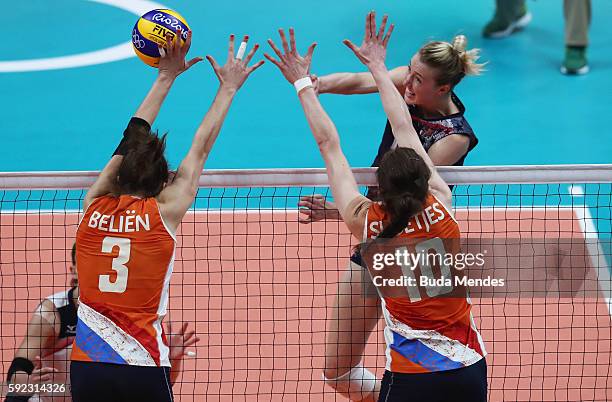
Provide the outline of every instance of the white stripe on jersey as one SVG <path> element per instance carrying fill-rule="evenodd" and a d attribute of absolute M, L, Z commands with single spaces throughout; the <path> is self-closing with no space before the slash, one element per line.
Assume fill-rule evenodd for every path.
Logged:
<path fill-rule="evenodd" d="M 78 310 L 78 318 L 102 339 L 109 344 L 111 348 L 125 360 L 127 364 L 139 366 L 157 366 L 154 360 L 147 350 L 134 338 L 125 332 L 105 316 L 99 313 L 81 301 Z"/>
<path fill-rule="evenodd" d="M 391 360 L 392 362 L 391 350 L 390 346 L 393 342 L 393 333 L 390 327 L 386 325 L 383 331 L 383 332 L 386 343 L 385 355 L 386 357 L 386 364 L 385 368 L 387 371 L 391 371 Z"/>
<path fill-rule="evenodd" d="M 175 250 L 174 250 L 165 276 L 158 309 L 157 313 L 158 317 L 153 324 L 153 326 L 156 332 L 156 339 L 158 346 L 160 357 L 160 366 L 165 366 L 170 367 L 171 365 L 169 358 L 169 348 L 164 344 L 162 336 L 162 330 L 161 323 L 167 312 L 169 286 L 175 259 Z"/>
<path fill-rule="evenodd" d="M 483 340 L 480 333 L 477 329 L 476 324 L 475 324 L 472 312 L 470 310 L 470 324 L 472 329 L 476 332 L 479 345 L 483 353 L 483 356 L 486 356 L 487 354 Z"/>
<path fill-rule="evenodd" d="M 171 365 L 169 358 L 169 348 L 164 344 L 162 336 L 163 332 L 161 324 L 167 312 L 169 287 L 174 265 L 176 250 L 176 245 L 177 241 L 175 233 L 171 231 L 166 223 L 159 207 L 159 204 L 156 202 L 158 213 L 161 221 L 167 233 L 171 236 L 175 243 L 172 256 L 169 263 L 164 280 L 157 313 L 158 317 L 153 324 L 153 326 L 156 332 L 156 339 L 160 357 L 160 366 L 165 366 L 170 367 Z"/>
<path fill-rule="evenodd" d="M 68 295 L 70 289 L 68 289 L 56 293 L 52 295 L 47 297 L 46 299 L 50 301 L 54 304 L 57 309 L 67 306 L 70 302 Z"/>

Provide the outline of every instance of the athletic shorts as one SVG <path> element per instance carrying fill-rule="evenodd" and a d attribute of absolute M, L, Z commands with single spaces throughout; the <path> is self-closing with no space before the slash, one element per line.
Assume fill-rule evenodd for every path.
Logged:
<path fill-rule="evenodd" d="M 72 361 L 70 370 L 72 401 L 74 402 L 173 402 L 172 389 L 170 383 L 170 367 L 158 367 L 136 366 L 91 362 Z"/>
<path fill-rule="evenodd" d="M 487 367 L 486 362 L 484 358 L 472 365 L 458 369 L 428 373 L 418 374 L 395 373 L 386 371 L 383 377 L 381 389 L 378 402 L 414 402 L 418 401 L 433 402 L 487 402 Z"/>

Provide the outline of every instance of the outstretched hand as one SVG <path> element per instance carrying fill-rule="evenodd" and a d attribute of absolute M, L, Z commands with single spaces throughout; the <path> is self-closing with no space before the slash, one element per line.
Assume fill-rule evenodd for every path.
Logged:
<path fill-rule="evenodd" d="M 171 33 L 166 33 L 166 48 L 159 47 L 160 57 L 158 68 L 160 75 L 166 75 L 173 79 L 199 62 L 203 60 L 200 56 L 187 61 L 185 59 L 191 45 L 192 34 L 191 30 L 187 32 L 187 38 L 184 45 L 181 40 L 182 32 L 178 27 L 176 34 L 176 40 L 173 42 Z"/>
<path fill-rule="evenodd" d="M 387 45 L 394 28 L 394 24 L 390 25 L 385 35 L 385 31 L 388 17 L 384 15 L 380 27 L 377 32 L 375 11 L 371 11 L 366 17 L 366 21 L 365 32 L 362 44 L 359 48 L 347 38 L 342 42 L 351 49 L 363 64 L 369 67 L 375 65 L 379 65 L 384 64 L 386 55 Z"/>
<path fill-rule="evenodd" d="M 329 201 L 321 194 L 315 194 L 311 195 L 300 197 L 298 204 L 299 209 L 298 222 L 303 224 L 307 224 L 327 219 L 341 219 L 339 212 L 335 204 Z"/>
<path fill-rule="evenodd" d="M 43 366 L 42 360 L 40 356 L 36 356 L 33 362 L 35 368 L 30 376 L 30 383 L 48 383 L 52 382 L 54 373 L 59 373 L 58 369 L 51 367 Z"/>
<path fill-rule="evenodd" d="M 188 331 L 189 327 L 187 322 L 182 323 L 177 332 L 173 332 L 173 326 L 172 322 L 168 322 L 168 332 L 167 337 L 169 349 L 169 356 L 171 361 L 175 360 L 179 360 L 183 358 L 183 356 L 188 355 L 187 348 L 188 348 L 201 340 L 196 336 L 195 331 L 191 330 Z"/>
<path fill-rule="evenodd" d="M 48 366 L 43 366 L 42 360 L 40 356 L 36 356 L 33 360 L 34 368 L 31 374 L 29 375 L 23 372 L 18 372 L 13 375 L 12 380 L 13 383 L 24 384 L 37 384 L 52 383 L 53 381 L 54 375 L 60 371 L 56 368 Z"/>
<path fill-rule="evenodd" d="M 290 46 L 288 43 L 283 29 L 279 29 L 279 32 L 284 53 L 282 53 L 271 39 L 267 39 L 269 44 L 280 60 L 277 60 L 268 54 L 263 54 L 267 59 L 278 67 L 285 78 L 292 84 L 301 78 L 308 77 L 310 73 L 310 69 L 312 58 L 316 43 L 312 43 L 309 47 L 305 56 L 301 56 L 297 51 L 294 29 L 290 27 L 289 31 L 290 39 Z"/>
<path fill-rule="evenodd" d="M 206 56 L 219 80 L 222 87 L 234 90 L 238 90 L 244 83 L 250 74 L 265 63 L 262 59 L 249 68 L 248 65 L 259 47 L 258 43 L 255 45 L 243 60 L 234 56 L 234 45 L 235 37 L 232 33 L 229 40 L 228 57 L 225 65 L 221 67 L 211 55 Z M 244 41 L 249 40 L 246 35 Z"/>

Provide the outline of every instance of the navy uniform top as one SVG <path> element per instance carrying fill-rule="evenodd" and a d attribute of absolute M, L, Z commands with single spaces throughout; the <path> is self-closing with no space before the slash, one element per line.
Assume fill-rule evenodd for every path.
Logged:
<path fill-rule="evenodd" d="M 451 135 L 464 135 L 469 137 L 470 141 L 468 149 L 465 153 L 453 166 L 462 166 L 467 155 L 477 144 L 478 140 L 473 130 L 467 121 L 464 116 L 465 110 L 464 106 L 455 93 L 451 93 L 451 99 L 460 112 L 457 113 L 432 119 L 428 119 L 420 117 L 418 108 L 412 105 L 408 105 L 414 127 L 426 152 L 428 152 L 431 146 L 438 141 Z M 378 151 L 377 155 L 371 167 L 378 167 L 382 158 L 388 151 L 396 148 L 397 144 L 389 121 L 387 120 L 385 130 Z M 369 187 L 366 196 L 375 201 L 378 197 L 378 187 Z M 363 266 L 360 253 L 357 251 L 351 255 L 351 261 L 359 265 Z M 454 186 L 448 186 L 452 189 Z"/>
<path fill-rule="evenodd" d="M 77 312 L 77 308 L 74 302 L 73 295 L 76 288 L 74 287 L 46 298 L 52 302 L 58 311 L 60 318 L 60 332 L 58 335 L 58 339 L 70 338 L 76 336 Z"/>
<path fill-rule="evenodd" d="M 409 104 L 409 109 L 415 129 L 426 152 L 428 152 L 431 146 L 438 141 L 448 136 L 456 134 L 469 137 L 470 143 L 467 151 L 453 166 L 463 166 L 466 155 L 477 145 L 478 141 L 472 128 L 464 117 L 465 107 L 455 94 L 451 92 L 451 99 L 460 111 L 458 113 L 431 119 L 426 119 L 419 116 L 418 108 Z M 378 153 L 372 165 L 374 167 L 378 167 L 381 160 L 385 153 L 397 146 L 390 123 L 387 121 L 385 129 L 378 151 Z"/>
<path fill-rule="evenodd" d="M 419 117 L 419 109 L 413 105 L 408 105 L 414 127 L 426 152 L 428 152 L 431 146 L 438 141 L 451 135 L 464 135 L 468 137 L 470 141 L 468 149 L 465 153 L 453 166 L 462 166 L 467 155 L 477 144 L 478 140 L 472 128 L 469 124 L 464 116 L 465 110 L 464 106 L 455 93 L 451 93 L 451 99 L 459 111 L 455 114 L 429 119 Z M 372 163 L 372 167 L 378 167 L 382 158 L 388 151 L 396 148 L 397 144 L 389 121 L 387 120 L 386 126 L 384 132 L 376 157 Z M 377 188 L 370 187 L 368 192 L 367 197 L 371 199 L 377 198 Z"/>

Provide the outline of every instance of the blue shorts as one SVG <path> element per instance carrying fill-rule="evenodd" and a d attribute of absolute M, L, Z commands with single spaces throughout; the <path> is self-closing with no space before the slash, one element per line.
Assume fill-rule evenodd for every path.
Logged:
<path fill-rule="evenodd" d="M 486 361 L 484 358 L 472 365 L 458 369 L 428 373 L 418 374 L 393 373 L 388 371 L 384 374 L 378 402 L 413 402 L 417 401 L 432 402 L 487 402 L 487 368 Z"/>
<path fill-rule="evenodd" d="M 91 362 L 72 361 L 70 371 L 72 400 L 76 402 L 173 402 L 172 388 L 170 384 L 170 367 L 150 367 Z"/>

